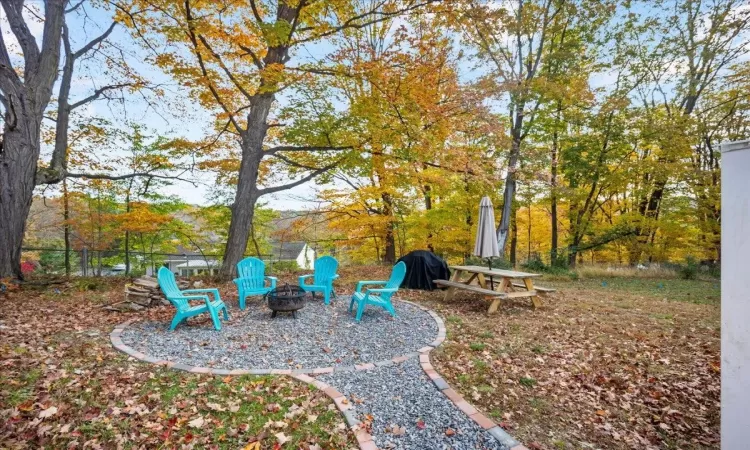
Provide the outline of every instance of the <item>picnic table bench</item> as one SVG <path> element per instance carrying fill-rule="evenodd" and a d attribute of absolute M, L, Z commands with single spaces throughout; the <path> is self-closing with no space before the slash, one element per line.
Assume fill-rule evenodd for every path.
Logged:
<path fill-rule="evenodd" d="M 448 287 L 445 293 L 444 300 L 449 301 L 454 297 L 456 290 L 463 290 L 484 295 L 486 299 L 492 300 L 487 313 L 495 313 L 503 299 L 518 298 L 530 298 L 535 308 L 541 307 L 541 302 L 538 297 L 538 292 L 549 292 L 550 288 L 542 288 L 538 290 L 534 287 L 532 279 L 541 275 L 537 274 L 490 268 L 479 266 L 451 266 L 453 273 L 450 280 L 434 280 L 433 282 L 440 286 Z M 499 278 L 498 289 L 495 288 L 494 278 Z M 490 278 L 489 289 L 486 277 Z M 516 291 L 515 288 L 523 288 L 523 291 Z M 468 279 L 464 279 L 464 275 L 469 275 Z"/>
<path fill-rule="evenodd" d="M 535 284 L 534 289 L 537 291 L 541 293 L 549 293 L 556 292 L 556 289 L 553 288 L 543 287 Z M 520 283 L 515 282 L 511 285 L 516 288 L 525 288 L 525 285 Z"/>

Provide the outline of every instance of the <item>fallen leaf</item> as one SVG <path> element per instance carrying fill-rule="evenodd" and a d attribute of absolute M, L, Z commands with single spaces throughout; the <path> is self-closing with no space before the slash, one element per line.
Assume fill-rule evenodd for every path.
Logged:
<path fill-rule="evenodd" d="M 424 421 L 421 418 L 417 420 L 416 424 L 417 428 L 422 429 L 424 429 L 426 426 Z"/>
<path fill-rule="evenodd" d="M 445 435 L 450 437 L 456 434 L 454 429 L 450 428 L 447 428 L 445 432 Z"/>
<path fill-rule="evenodd" d="M 399 425 L 393 424 L 390 428 L 390 432 L 395 435 L 398 436 L 405 435 L 406 431 L 405 427 L 400 427 Z"/>
<path fill-rule="evenodd" d="M 52 406 L 44 410 L 39 413 L 38 417 L 42 419 L 50 417 L 54 415 L 58 412 L 58 408 L 56 406 Z"/>
<path fill-rule="evenodd" d="M 201 416 L 200 416 L 195 419 L 191 420 L 188 424 L 190 427 L 196 428 L 200 428 L 204 425 L 205 421 L 203 417 Z"/>
<path fill-rule="evenodd" d="M 275 436 L 277 439 L 279 444 L 282 445 L 290 440 L 290 438 L 286 436 L 283 432 L 278 432 L 280 433 L 276 433 Z"/>

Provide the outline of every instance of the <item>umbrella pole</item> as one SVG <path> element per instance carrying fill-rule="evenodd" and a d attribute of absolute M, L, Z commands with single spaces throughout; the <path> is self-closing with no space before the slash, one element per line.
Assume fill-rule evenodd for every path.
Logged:
<path fill-rule="evenodd" d="M 490 275 L 490 282 L 491 290 L 494 290 L 494 281 L 492 275 Z M 489 270 L 492 270 L 491 258 L 487 258 L 487 261 Z"/>

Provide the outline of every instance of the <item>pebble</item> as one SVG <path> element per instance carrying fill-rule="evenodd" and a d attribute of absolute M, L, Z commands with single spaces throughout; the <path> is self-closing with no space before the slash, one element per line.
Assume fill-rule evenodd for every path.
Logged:
<path fill-rule="evenodd" d="M 290 314 L 281 313 L 275 318 L 271 318 L 271 312 L 263 302 L 249 299 L 247 310 L 230 309 L 230 322 L 222 321 L 222 331 L 215 331 L 207 314 L 182 322 L 175 331 L 168 331 L 169 322 L 138 322 L 127 327 L 121 337 L 125 344 L 150 356 L 193 366 L 227 369 L 312 369 L 320 367 L 345 366 L 383 361 L 414 352 L 435 340 L 438 330 L 436 322 L 427 312 L 407 303 L 395 302 L 397 317 L 393 318 L 381 308 L 367 307 L 359 324 L 354 319 L 354 313 L 348 313 L 349 297 L 340 296 L 327 306 L 319 299 L 308 298 L 305 307 L 297 312 L 297 320 Z"/>
<path fill-rule="evenodd" d="M 334 373 L 321 376 L 317 378 L 331 385 L 348 398 L 358 421 L 364 422 L 371 416 L 373 441 L 381 449 L 418 450 L 508 450 L 504 446 L 467 416 L 439 391 L 424 373 L 416 359 L 410 359 L 402 363 L 363 371 Z M 456 434 L 450 435 L 445 433 L 450 429 Z M 398 427 L 397 433 L 393 433 L 394 425 Z M 400 434 L 401 426 L 406 430 Z"/>

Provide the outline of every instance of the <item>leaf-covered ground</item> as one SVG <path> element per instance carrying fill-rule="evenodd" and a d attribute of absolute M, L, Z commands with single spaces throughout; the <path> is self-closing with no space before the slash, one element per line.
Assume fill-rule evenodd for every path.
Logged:
<path fill-rule="evenodd" d="M 463 293 L 447 304 L 439 292 L 401 291 L 400 297 L 425 303 L 446 318 L 449 339 L 431 355 L 433 363 L 454 388 L 531 448 L 719 448 L 720 341 L 719 290 L 715 282 L 674 280 L 609 279 L 551 283 L 560 290 L 544 301 L 544 308 L 534 311 L 526 300 L 503 305 L 497 314 L 487 318 L 485 301 Z M 344 422 L 326 397 L 286 377 L 237 377 L 224 379 L 166 370 L 131 360 L 111 348 L 107 335 L 116 324 L 132 317 L 168 320 L 173 312 L 167 307 L 128 315 L 104 312 L 97 306 L 120 299 L 123 285 L 115 283 L 87 291 L 103 281 L 75 281 L 70 284 L 12 292 L 0 297 L 0 442 L 8 448 L 152 448 L 164 444 L 163 448 L 241 448 L 260 437 L 262 448 L 356 448 L 353 438 L 343 430 Z M 338 284 L 339 300 L 345 302 L 358 279 L 387 279 L 388 268 L 343 267 Z M 219 286 L 231 310 L 236 307 L 236 293 L 230 283 Z M 295 282 L 293 274 L 281 275 L 280 282 Z"/>
<path fill-rule="evenodd" d="M 78 282 L 35 289 L 28 288 L 0 295 L 0 448 L 216 448 L 237 449 L 259 441 L 258 449 L 331 449 L 356 448 L 356 442 L 346 428 L 343 418 L 325 395 L 287 377 L 213 377 L 169 370 L 131 360 L 111 347 L 108 336 L 114 325 L 128 319 L 127 315 L 103 311 L 99 306 L 121 297 L 122 284 L 113 283 L 90 290 L 103 282 Z M 167 308 L 158 308 L 146 313 L 133 313 L 130 317 L 150 315 L 167 320 L 172 312 Z"/>
<path fill-rule="evenodd" d="M 446 319 L 448 338 L 442 347 L 432 353 L 433 364 L 464 396 L 490 415 L 512 434 L 531 448 L 719 448 L 720 356 L 720 333 L 719 290 L 716 282 L 675 280 L 626 280 L 610 279 L 553 283 L 560 291 L 544 300 L 544 308 L 534 311 L 527 300 L 503 305 L 497 315 L 485 316 L 486 304 L 480 298 L 461 293 L 448 305 L 438 293 L 412 295 L 426 301 Z"/>

